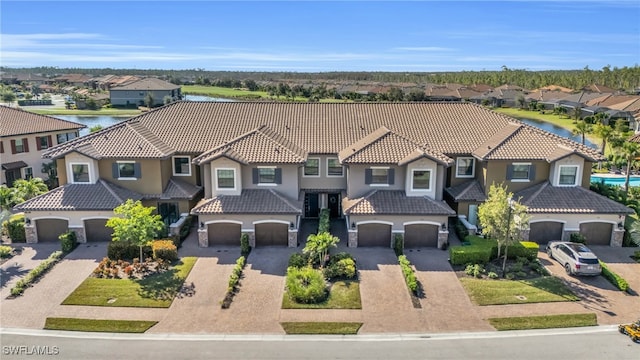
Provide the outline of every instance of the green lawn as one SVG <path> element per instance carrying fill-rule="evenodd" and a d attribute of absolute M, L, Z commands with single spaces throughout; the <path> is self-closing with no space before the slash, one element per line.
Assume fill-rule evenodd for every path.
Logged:
<path fill-rule="evenodd" d="M 363 323 L 337 322 L 283 322 L 281 325 L 287 334 L 324 334 L 347 335 L 355 335 Z"/>
<path fill-rule="evenodd" d="M 544 329 L 551 328 L 564 328 L 573 327 L 596 326 L 597 322 L 596 314 L 592 313 L 588 313 L 586 314 L 570 314 L 552 315 L 538 316 L 518 317 L 496 318 L 490 318 L 489 321 L 491 325 L 499 331 L 510 330 Z"/>
<path fill-rule="evenodd" d="M 269 93 L 262 91 L 252 91 L 240 89 L 211 86 L 193 85 L 182 85 L 182 93 L 186 94 L 210 96 L 212 97 L 233 98 L 243 98 L 248 97 L 269 99 Z"/>
<path fill-rule="evenodd" d="M 184 257 L 168 271 L 150 276 L 141 280 L 88 278 L 71 294 L 63 301 L 62 305 L 77 305 L 123 307 L 141 307 L 168 308 L 197 260 L 195 257 Z"/>
<path fill-rule="evenodd" d="M 580 300 L 560 279 L 550 276 L 529 280 L 488 280 L 469 278 L 461 278 L 460 281 L 472 300 L 479 305 L 493 305 L 550 302 L 576 301 Z"/>
<path fill-rule="evenodd" d="M 359 282 L 355 281 L 338 281 L 332 284 L 329 296 L 324 302 L 316 304 L 299 304 L 291 300 L 286 291 L 283 296 L 282 307 L 284 309 L 362 309 L 359 286 Z"/>
<path fill-rule="evenodd" d="M 43 115 L 66 115 L 89 116 L 115 116 L 132 117 L 138 115 L 142 113 L 142 111 L 135 109 L 120 109 L 112 108 L 108 109 L 90 110 L 79 110 L 65 109 L 59 108 L 57 109 L 38 109 L 28 110 L 31 112 Z"/>
<path fill-rule="evenodd" d="M 157 324 L 157 321 L 143 321 L 121 320 L 104 320 L 88 319 L 66 318 L 47 318 L 43 329 L 50 330 L 82 331 L 85 332 L 105 332 L 128 333 L 143 333 L 156 324 Z"/>

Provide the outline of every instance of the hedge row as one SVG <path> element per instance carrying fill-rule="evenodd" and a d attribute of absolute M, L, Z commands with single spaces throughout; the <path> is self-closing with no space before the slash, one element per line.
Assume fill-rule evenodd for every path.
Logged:
<path fill-rule="evenodd" d="M 56 251 L 43 261 L 35 268 L 28 273 L 25 277 L 19 280 L 16 284 L 10 291 L 12 296 L 16 297 L 22 294 L 24 290 L 37 280 L 49 270 L 58 262 L 62 259 L 63 255 L 64 255 L 62 251 Z"/>
<path fill-rule="evenodd" d="M 486 264 L 492 259 L 497 257 L 498 253 L 498 246 L 496 241 L 485 239 L 475 236 L 468 236 L 465 240 L 472 244 L 465 246 L 454 246 L 449 248 L 450 254 L 450 260 L 453 265 L 476 264 Z M 509 245 L 507 254 L 509 259 L 514 259 L 518 257 L 524 257 L 530 260 L 536 259 L 539 249 L 539 245 L 534 242 L 524 241 Z M 500 253 L 504 255 L 504 248 Z"/>
<path fill-rule="evenodd" d="M 622 291 L 629 291 L 629 286 L 627 281 L 616 273 L 610 270 L 605 262 L 599 261 L 602 268 L 602 275 L 612 284 Z"/>
<path fill-rule="evenodd" d="M 221 303 L 221 309 L 228 309 L 231 303 L 239 285 L 239 281 L 242 276 L 243 270 L 246 264 L 246 260 L 245 256 L 241 256 L 236 260 L 236 264 L 233 269 L 232 273 L 229 278 L 227 292 L 224 298 Z"/>
<path fill-rule="evenodd" d="M 416 276 L 411 266 L 410 262 L 405 255 L 401 255 L 397 257 L 399 263 L 405 279 L 405 281 L 409 289 L 412 293 L 417 294 L 419 288 L 419 284 Z"/>
<path fill-rule="evenodd" d="M 64 253 L 69 253 L 74 250 L 77 245 L 77 236 L 75 232 L 70 230 L 60 235 L 59 234 L 59 239 L 61 242 L 61 248 Z"/>

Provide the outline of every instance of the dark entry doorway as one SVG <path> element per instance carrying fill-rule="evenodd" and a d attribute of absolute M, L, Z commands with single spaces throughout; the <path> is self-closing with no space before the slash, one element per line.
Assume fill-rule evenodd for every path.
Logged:
<path fill-rule="evenodd" d="M 328 194 L 328 206 L 330 210 L 330 217 L 332 218 L 336 218 L 341 217 L 341 204 L 340 193 L 331 193 L 333 194 Z"/>
<path fill-rule="evenodd" d="M 305 217 L 310 218 L 317 218 L 319 215 L 319 198 L 318 193 L 305 193 Z"/>

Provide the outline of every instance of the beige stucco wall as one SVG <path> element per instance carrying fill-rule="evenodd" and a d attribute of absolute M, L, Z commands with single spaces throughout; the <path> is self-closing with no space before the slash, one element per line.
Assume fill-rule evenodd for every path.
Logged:
<path fill-rule="evenodd" d="M 591 163 L 585 162 L 583 158 L 577 155 L 571 155 L 554 162 L 550 165 L 550 174 L 549 179 L 552 185 L 558 186 L 559 178 L 559 169 L 561 165 L 578 165 L 578 172 L 577 177 L 578 181 L 578 185 L 584 184 L 584 178 L 585 172 L 590 175 L 591 169 Z M 585 168 L 585 165 L 588 165 L 588 168 Z"/>
<path fill-rule="evenodd" d="M 423 216 L 401 215 L 376 215 L 372 216 L 358 215 L 350 215 L 348 221 L 348 227 L 351 228 L 351 224 L 355 222 L 356 226 L 361 223 L 372 222 L 392 223 L 392 232 L 403 233 L 404 231 L 404 224 L 414 222 L 422 222 L 437 225 L 448 224 L 448 216 Z"/>
<path fill-rule="evenodd" d="M 52 140 L 50 146 L 51 147 L 58 145 L 57 138 L 57 134 L 60 134 L 70 132 L 77 133 L 77 130 L 67 130 L 63 131 L 47 132 L 42 133 L 3 137 L 0 140 L 2 141 L 4 152 L 0 154 L 1 163 L 9 163 L 19 161 L 24 161 L 32 170 L 33 176 L 45 179 L 49 176 L 41 172 L 42 164 L 51 162 L 52 160 L 42 158 L 42 153 L 47 149 L 38 150 L 36 140 L 37 137 L 46 137 L 50 135 Z M 12 140 L 20 140 L 26 138 L 27 140 L 29 152 L 27 152 L 12 154 L 11 143 Z M 3 169 L 0 173 L 0 184 L 6 184 L 6 179 L 5 172 Z M 21 178 L 24 178 L 25 174 L 25 168 L 21 168 Z"/>
<path fill-rule="evenodd" d="M 299 190 L 298 177 L 298 165 L 287 165 L 279 164 L 275 167 L 282 169 L 282 184 L 271 184 L 267 185 L 253 184 L 252 169 L 257 168 L 264 165 L 243 166 L 241 170 L 242 188 L 247 189 L 272 189 L 285 196 L 291 199 L 297 199 Z M 271 166 L 271 164 L 266 164 L 263 166 Z"/>
<path fill-rule="evenodd" d="M 210 181 L 206 181 L 203 186 L 208 187 L 208 193 L 210 197 L 218 195 L 240 195 L 242 191 L 243 178 L 242 165 L 239 163 L 230 159 L 222 157 L 215 160 L 208 164 L 209 176 Z M 233 169 L 235 172 L 235 185 L 234 189 L 217 189 L 217 169 Z M 283 184 L 284 182 L 284 173 L 283 175 Z"/>
<path fill-rule="evenodd" d="M 327 173 L 328 169 L 327 162 L 329 158 L 337 159 L 337 155 L 321 155 L 309 154 L 308 158 L 319 158 L 319 176 L 304 176 L 304 167 L 299 167 L 299 178 L 300 188 L 309 189 L 332 189 L 339 190 L 347 188 L 347 173 L 346 168 L 343 167 L 343 176 L 328 176 Z"/>
<path fill-rule="evenodd" d="M 58 168 L 58 173 L 65 171 L 69 183 L 73 182 L 72 164 L 89 164 L 89 183 L 96 183 L 99 177 L 99 168 L 98 161 L 76 152 L 71 152 L 65 156 L 65 169 Z M 111 174 L 111 170 L 109 167 L 109 174 Z"/>
<path fill-rule="evenodd" d="M 553 221 L 564 222 L 564 231 L 578 231 L 581 223 L 594 222 L 604 222 L 614 224 L 621 222 L 624 222 L 624 217 L 620 218 L 618 214 L 596 214 L 592 215 L 578 214 L 563 214 L 559 213 L 557 214 L 531 214 L 530 224 L 531 223 L 542 221 Z"/>
<path fill-rule="evenodd" d="M 28 212 L 25 212 L 25 217 L 29 218 L 32 222 L 39 219 L 63 219 L 68 221 L 70 227 L 83 227 L 84 225 L 83 221 L 87 219 L 108 219 L 114 216 L 113 211 L 32 211 Z"/>
<path fill-rule="evenodd" d="M 142 194 L 161 194 L 165 185 L 162 181 L 160 160 L 154 159 L 138 159 L 134 160 L 126 159 L 104 159 L 99 161 L 99 171 L 102 178 L 110 182 L 120 186 Z M 112 164 L 118 161 L 133 161 L 140 164 L 141 170 L 141 175 L 140 179 L 122 180 L 113 177 Z"/>
<path fill-rule="evenodd" d="M 191 154 L 181 154 L 179 153 L 162 162 L 163 180 L 166 178 L 167 182 L 169 177 L 174 177 L 179 179 L 182 181 L 195 185 L 197 184 L 197 166 L 192 163 L 193 158 L 197 155 Z M 189 156 L 190 171 L 190 175 L 174 175 L 173 170 L 173 164 L 175 156 L 180 157 Z"/>
<path fill-rule="evenodd" d="M 545 161 L 528 161 L 496 160 L 492 160 L 485 163 L 484 167 L 486 170 L 486 185 L 485 192 L 487 192 L 493 183 L 498 184 L 502 183 L 507 186 L 509 191 L 514 193 L 549 179 L 549 164 Z M 532 181 L 510 181 L 506 179 L 507 175 L 507 167 L 515 163 L 528 163 L 535 166 L 535 179 Z"/>
<path fill-rule="evenodd" d="M 447 169 L 447 177 L 449 184 L 448 186 L 452 187 L 465 182 L 475 179 L 479 180 L 481 184 L 484 184 L 483 178 L 485 177 L 483 165 L 485 165 L 477 159 L 475 159 L 474 170 L 474 177 L 456 177 L 457 169 L 457 157 L 456 157 L 452 166 Z M 466 158 L 471 156 L 458 156 L 461 158 Z"/>
<path fill-rule="evenodd" d="M 64 185 L 68 182 L 66 170 L 66 162 L 64 157 L 62 158 L 55 159 L 57 166 L 58 182 L 60 186 Z"/>
<path fill-rule="evenodd" d="M 348 183 L 347 196 L 350 198 L 355 198 L 363 196 L 374 190 L 405 190 L 405 177 L 406 171 L 405 167 L 401 167 L 394 165 L 363 165 L 355 164 L 348 167 Z M 374 167 L 386 167 L 391 169 L 395 169 L 394 177 L 395 177 L 393 185 L 377 185 L 365 184 L 365 169 L 371 168 Z"/>
<path fill-rule="evenodd" d="M 110 103 L 117 106 L 120 105 L 124 106 L 127 105 L 127 101 L 129 101 L 129 105 L 139 105 L 140 100 L 145 106 L 145 99 L 147 94 L 147 90 L 110 90 Z M 164 100 L 164 96 L 171 96 L 172 92 L 171 90 L 152 90 L 151 93 L 154 101 L 154 105 L 162 105 Z M 181 92 L 179 88 L 174 90 L 175 96 L 179 96 Z"/>
<path fill-rule="evenodd" d="M 241 231 L 246 232 L 254 232 L 254 222 L 269 222 L 269 221 L 286 223 L 287 224 L 294 223 L 294 228 L 298 229 L 297 220 L 297 215 L 293 214 L 279 214 L 277 215 L 263 214 L 243 215 L 235 214 L 227 214 L 223 215 L 199 215 L 199 222 L 206 224 L 204 225 L 217 222 L 232 222 L 241 224 Z"/>
<path fill-rule="evenodd" d="M 407 196 L 426 196 L 432 199 L 442 200 L 442 190 L 443 168 L 434 161 L 426 158 L 422 158 L 406 165 L 406 175 L 404 181 L 405 191 Z M 430 187 L 429 191 L 418 190 L 420 191 L 412 190 L 412 171 L 417 169 L 422 170 L 431 170 Z"/>

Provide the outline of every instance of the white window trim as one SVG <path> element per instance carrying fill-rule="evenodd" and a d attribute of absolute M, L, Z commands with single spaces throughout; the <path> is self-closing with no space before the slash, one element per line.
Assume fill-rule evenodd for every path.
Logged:
<path fill-rule="evenodd" d="M 214 168 L 215 172 L 215 189 L 219 191 L 233 191 L 237 190 L 237 176 L 236 169 L 234 168 Z M 233 181 L 234 185 L 233 188 L 220 188 L 218 185 L 218 170 L 232 170 L 233 172 Z"/>
<path fill-rule="evenodd" d="M 70 161 L 68 170 L 70 175 L 68 178 L 71 180 L 70 183 L 75 184 L 89 184 L 93 183 L 91 168 L 91 164 L 90 163 L 82 162 L 71 162 Z M 76 182 L 74 178 L 73 167 L 73 165 L 86 165 L 88 170 L 89 180 L 88 182 Z"/>
<path fill-rule="evenodd" d="M 474 178 L 475 176 L 475 160 L 477 160 L 473 157 L 458 157 L 456 160 L 455 177 L 458 178 Z M 458 173 L 459 165 L 460 160 L 462 160 L 471 159 L 473 163 L 472 170 L 472 174 L 470 175 L 461 175 Z"/>
<path fill-rule="evenodd" d="M 414 168 L 416 169 L 411 169 L 411 191 L 416 192 L 428 192 L 432 191 L 433 187 L 433 169 L 426 169 Z M 429 182 L 428 189 L 416 189 L 414 186 L 414 172 L 416 171 L 423 171 L 428 172 L 430 173 L 429 178 Z"/>
<path fill-rule="evenodd" d="M 191 176 L 192 171 L 191 168 L 191 156 L 187 155 L 179 155 L 177 156 L 172 156 L 172 168 L 173 176 Z M 178 158 L 187 158 L 188 160 L 189 167 L 189 171 L 187 174 L 177 173 L 176 174 L 175 159 Z"/>
<path fill-rule="evenodd" d="M 260 170 L 258 170 L 258 181 L 257 186 L 271 186 L 275 187 L 279 185 L 276 183 L 275 182 L 275 171 L 274 174 L 274 182 L 272 183 L 261 183 L 260 180 Z M 277 169 L 277 167 L 275 166 L 259 166 L 256 168 L 261 169 Z"/>
<path fill-rule="evenodd" d="M 328 177 L 339 178 L 344 177 L 344 172 L 345 174 L 344 167 L 339 163 L 339 159 L 336 157 L 330 157 L 326 159 L 326 177 Z M 330 175 L 329 172 L 329 160 L 336 160 L 340 166 L 342 170 L 342 171 L 341 175 Z"/>
<path fill-rule="evenodd" d="M 33 172 L 33 168 L 31 167 L 26 167 L 21 169 L 22 170 L 22 174 L 21 174 L 23 179 L 26 179 L 27 173 L 27 169 L 31 169 L 31 175 L 32 179 L 34 177 Z"/>
<path fill-rule="evenodd" d="M 49 145 L 49 137 L 45 135 L 46 136 L 39 137 L 40 145 L 40 149 L 43 150 L 53 147 L 52 146 L 50 143 Z M 46 146 L 42 146 L 42 142 L 44 140 L 47 144 Z"/>
<path fill-rule="evenodd" d="M 529 166 L 528 176 L 527 179 L 514 179 L 512 176 L 511 182 L 528 182 L 532 181 L 529 178 L 529 177 L 531 173 L 531 169 L 532 163 L 512 163 L 512 166 L 520 165 L 524 165 Z M 513 174 L 512 175 L 513 177 Z"/>
<path fill-rule="evenodd" d="M 116 162 L 118 165 L 118 176 L 117 180 L 137 180 L 137 178 L 133 177 L 121 177 L 120 174 L 120 169 L 119 165 L 122 164 L 133 164 L 134 166 L 134 175 L 135 173 L 135 166 L 136 162 L 134 161 L 116 161 Z"/>
<path fill-rule="evenodd" d="M 388 180 L 388 169 L 389 171 L 390 167 L 379 167 L 373 166 L 368 169 L 375 170 L 373 169 L 380 170 L 387 170 L 387 178 Z M 368 185 L 370 186 L 377 187 L 389 187 L 390 185 L 387 180 L 387 183 L 383 184 L 376 184 L 372 183 Z M 371 179 L 373 182 L 373 172 L 372 175 L 372 179 Z"/>
<path fill-rule="evenodd" d="M 15 139 L 14 141 L 16 152 L 16 154 L 21 154 L 26 152 L 25 149 L 24 144 L 24 140 L 23 142 L 22 138 L 17 138 L 19 139 Z M 20 151 L 18 151 L 18 142 L 20 142 Z"/>
<path fill-rule="evenodd" d="M 580 166 L 578 165 L 559 165 L 558 168 L 558 174 L 556 180 L 557 186 L 560 187 L 574 187 L 578 185 L 580 170 Z M 562 184 L 560 183 L 561 171 L 563 167 L 572 167 L 576 168 L 575 179 L 573 184 Z"/>
<path fill-rule="evenodd" d="M 321 163 L 320 158 L 312 157 L 311 157 L 307 159 L 307 163 L 310 160 L 317 160 L 318 168 L 318 174 L 316 175 L 306 175 L 305 172 L 306 163 L 305 162 L 305 166 L 303 166 L 303 174 L 302 172 L 303 177 L 314 178 L 322 177 L 321 176 Z"/>

